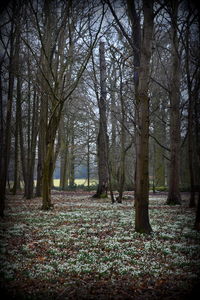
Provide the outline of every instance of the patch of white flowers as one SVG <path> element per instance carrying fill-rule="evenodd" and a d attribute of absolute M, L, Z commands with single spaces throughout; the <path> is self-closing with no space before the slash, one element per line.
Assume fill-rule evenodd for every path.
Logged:
<path fill-rule="evenodd" d="M 164 202 L 163 198 L 154 200 L 153 197 L 150 201 L 150 206 L 160 204 L 159 208 L 152 207 L 150 214 L 151 221 L 154 232 L 151 236 L 141 235 L 134 231 L 134 215 L 133 204 L 129 202 L 113 206 L 109 203 L 102 203 L 83 200 L 55 205 L 60 208 L 54 212 L 40 212 L 36 211 L 16 212 L 11 212 L 12 218 L 20 218 L 20 222 L 8 227 L 1 232 L 2 240 L 0 249 L 1 273 L 5 279 L 12 280 L 15 276 L 16 272 L 20 272 L 25 277 L 34 279 L 38 278 L 49 279 L 61 276 L 70 276 L 76 274 L 94 274 L 98 277 L 107 276 L 111 278 L 121 275 L 140 276 L 144 274 L 148 274 L 157 278 L 161 275 L 188 273 L 190 277 L 195 276 L 195 272 L 190 270 L 192 266 L 200 266 L 200 234 L 190 228 L 193 221 L 192 214 L 181 213 L 177 216 L 176 211 L 163 206 Z M 15 249 L 10 249 L 9 243 L 13 237 L 26 239 Z M 64 211 L 67 207 L 71 211 Z"/>

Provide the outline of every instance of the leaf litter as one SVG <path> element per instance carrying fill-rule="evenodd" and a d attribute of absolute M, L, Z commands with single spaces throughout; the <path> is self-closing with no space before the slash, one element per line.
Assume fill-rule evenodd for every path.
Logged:
<path fill-rule="evenodd" d="M 0 238 L 1 288 L 11 299 L 125 299 L 186 299 L 199 282 L 200 264 L 200 234 L 193 229 L 195 210 L 187 207 L 188 203 L 187 199 L 183 200 L 183 205 L 170 207 L 165 205 L 166 195 L 150 195 L 149 210 L 153 232 L 150 236 L 134 232 L 134 205 L 129 196 L 122 204 L 111 205 L 109 199 L 100 200 L 92 199 L 90 193 L 53 193 L 52 200 L 55 209 L 47 212 L 40 210 L 41 202 L 40 198 L 25 200 L 21 195 L 8 197 L 6 216 L 1 222 Z"/>

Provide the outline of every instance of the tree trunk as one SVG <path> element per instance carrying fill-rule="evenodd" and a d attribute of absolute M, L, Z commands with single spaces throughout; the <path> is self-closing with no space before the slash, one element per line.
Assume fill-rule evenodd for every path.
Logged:
<path fill-rule="evenodd" d="M 34 186 L 34 170 L 35 162 L 36 148 L 38 129 L 38 115 L 37 113 L 39 105 L 39 98 L 36 93 L 36 91 L 34 92 L 33 107 L 33 114 L 31 122 L 32 129 L 31 132 L 30 151 L 29 157 L 30 156 L 27 173 L 27 179 L 26 198 L 29 199 L 33 198 Z"/>
<path fill-rule="evenodd" d="M 137 103 L 137 116 L 138 114 L 137 122 L 138 120 L 137 129 L 137 154 L 136 177 L 135 206 L 135 231 L 142 233 L 150 233 L 152 230 L 149 220 L 148 206 L 149 202 L 149 176 L 148 172 L 149 152 L 149 107 L 148 88 L 150 67 L 151 51 L 152 44 L 153 24 L 153 1 L 144 0 L 143 3 L 144 20 L 143 31 L 143 37 L 141 51 L 141 56 L 139 74 L 138 96 Z"/>
<path fill-rule="evenodd" d="M 195 207 L 195 187 L 194 176 L 193 157 L 194 149 L 193 142 L 194 144 L 193 135 L 193 120 L 192 116 L 193 112 L 192 105 L 191 93 L 189 96 L 188 115 L 188 152 L 189 164 L 190 182 L 190 197 L 189 206 L 190 208 Z"/>
<path fill-rule="evenodd" d="M 111 121 L 111 139 L 110 152 L 109 159 L 110 163 L 111 179 L 113 187 L 116 188 L 117 186 L 117 171 L 118 167 L 116 161 L 117 163 L 118 156 L 117 137 L 117 115 L 116 96 L 116 83 L 117 79 L 116 70 L 117 66 L 116 66 L 113 58 L 111 64 L 112 62 L 113 69 L 111 73 L 111 75 L 109 79 L 110 81 L 111 90 L 110 94 L 111 100 L 111 113 L 110 111 L 111 117 L 110 115 Z"/>
<path fill-rule="evenodd" d="M 74 134 L 74 121 L 73 119 L 71 126 L 71 141 L 70 150 L 70 154 L 69 159 L 70 157 L 69 168 L 69 172 L 70 170 L 69 176 L 70 174 L 69 179 L 69 185 L 72 189 L 74 187 L 75 183 L 75 162 L 74 147 L 75 147 L 74 140 L 75 139 Z"/>
<path fill-rule="evenodd" d="M 170 151 L 171 149 L 170 156 L 170 160 L 169 183 L 169 188 L 167 202 L 170 205 L 181 204 L 181 198 L 179 188 L 180 166 L 180 114 L 179 110 L 180 100 L 180 60 L 178 52 L 178 45 L 177 26 L 178 2 L 173 2 L 171 9 L 171 18 L 172 40 L 172 75 L 171 80 L 170 103 Z"/>
<path fill-rule="evenodd" d="M 36 186 L 35 197 L 39 197 L 41 196 L 41 192 L 42 178 L 42 164 L 41 151 L 41 147 L 40 138 L 39 136 L 38 147 L 38 155 L 37 170 L 37 182 Z"/>
<path fill-rule="evenodd" d="M 87 185 L 89 191 L 90 188 L 90 125 L 88 121 L 87 130 Z"/>
<path fill-rule="evenodd" d="M 155 188 L 158 187 L 164 187 L 165 185 L 165 163 L 164 158 L 165 150 L 159 144 L 154 141 L 153 140 L 154 146 L 154 167 L 155 171 L 154 176 L 155 174 L 155 180 L 154 185 L 155 183 Z M 164 145 L 166 139 L 165 124 L 160 118 L 164 119 L 164 112 L 163 114 L 164 109 L 163 104 L 163 100 L 159 101 L 158 99 L 155 99 L 155 107 L 160 107 L 160 105 L 162 109 L 158 108 L 157 113 L 158 117 L 154 119 L 154 135 L 157 140 L 163 145 Z"/>
<path fill-rule="evenodd" d="M 192 89 L 192 82 L 190 68 L 190 57 L 189 42 L 190 30 L 189 19 L 187 19 L 186 36 L 186 41 L 185 45 L 186 57 L 185 61 L 186 67 L 187 82 L 188 96 L 188 153 L 189 165 L 190 185 L 190 195 L 189 206 L 190 208 L 195 207 L 195 185 L 194 166 L 194 129 L 193 131 L 194 125 L 195 125 L 193 121 L 194 107 L 194 97 Z"/>
<path fill-rule="evenodd" d="M 15 5 L 13 2 L 13 19 L 11 24 L 10 39 L 10 48 L 9 59 L 10 57 L 9 66 L 9 78 L 8 89 L 7 106 L 6 117 L 3 136 L 3 143 L 2 147 L 3 147 L 2 155 L 3 155 L 2 159 L 2 163 L 0 171 L 0 216 L 3 217 L 4 215 L 5 203 L 6 185 L 7 179 L 7 175 L 9 163 L 10 144 L 11 142 L 11 125 L 12 111 L 13 101 L 14 79 L 14 49 L 15 45 L 14 26 L 15 17 L 14 19 L 15 13 Z"/>
<path fill-rule="evenodd" d="M 14 182 L 12 190 L 14 196 L 16 193 L 18 188 L 20 188 L 19 173 L 20 160 L 19 153 L 19 122 L 21 122 L 21 120 L 19 117 L 20 108 L 21 102 L 21 97 L 20 99 L 21 91 L 21 87 L 18 79 L 17 82 L 17 92 L 16 107 L 15 132 L 15 156 L 14 161 L 15 159 L 14 168 Z"/>
<path fill-rule="evenodd" d="M 100 117 L 99 124 L 99 130 L 97 143 L 98 153 L 98 170 L 99 182 L 97 192 L 94 196 L 94 197 L 101 198 L 107 197 L 108 185 L 109 174 L 108 165 L 108 141 L 107 128 L 106 105 L 106 69 L 105 54 L 104 43 L 100 42 L 99 52 L 100 54 L 100 83 L 101 93 L 98 105 L 99 105 L 99 113 Z"/>
<path fill-rule="evenodd" d="M 53 206 L 51 202 L 51 187 L 53 171 L 53 156 L 54 144 L 55 143 L 51 142 L 47 145 L 47 151 L 44 162 L 43 163 L 42 182 L 42 209 L 44 210 L 48 210 L 52 208 Z"/>
<path fill-rule="evenodd" d="M 194 228 L 195 229 L 198 231 L 200 231 L 200 190 L 198 193 L 198 201 L 197 205 L 196 214 Z"/>
<path fill-rule="evenodd" d="M 125 146 L 126 142 L 125 121 L 126 120 L 125 115 L 125 106 L 123 94 L 122 77 L 122 72 L 120 68 L 120 96 L 121 114 L 121 139 L 120 160 L 119 172 L 118 177 L 119 185 L 118 192 L 119 190 L 119 195 L 117 199 L 118 203 L 122 203 L 123 193 L 124 189 L 125 177 L 125 159 L 126 155 Z"/>

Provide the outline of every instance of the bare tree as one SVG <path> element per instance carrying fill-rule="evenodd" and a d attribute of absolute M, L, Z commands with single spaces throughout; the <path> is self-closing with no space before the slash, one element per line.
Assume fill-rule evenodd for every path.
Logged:
<path fill-rule="evenodd" d="M 62 71 L 59 75 L 54 72 L 52 61 L 56 50 L 56 41 L 55 36 L 59 37 L 54 30 L 53 22 L 55 22 L 54 17 L 54 10 L 53 8 L 54 2 L 45 1 L 45 6 L 44 6 L 46 18 L 45 30 L 42 36 L 40 28 L 38 25 L 39 35 L 41 39 L 42 50 L 41 65 L 40 69 L 41 73 L 41 86 L 44 93 L 41 109 L 41 123 L 40 127 L 42 131 L 40 138 L 42 157 L 42 195 L 43 203 L 42 208 L 46 210 L 50 209 L 52 206 L 50 194 L 54 163 L 54 148 L 55 140 L 61 117 L 63 106 L 66 101 L 70 101 L 70 97 L 77 86 L 90 58 L 92 50 L 98 38 L 104 15 L 104 7 L 95 36 L 88 46 L 86 53 L 82 60 L 82 63 L 76 71 L 75 79 L 71 83 L 67 82 L 68 85 L 66 89 L 66 73 L 69 67 L 74 62 L 69 58 L 62 67 Z M 65 9 L 64 21 L 73 14 L 73 7 L 70 1 Z M 73 47 L 70 41 L 71 36 L 70 31 L 70 25 L 66 28 L 69 32 L 69 47 Z M 59 29 L 58 33 L 62 27 L 68 25 L 65 23 L 61 23 Z M 50 104 L 51 104 L 51 108 L 49 109 Z M 37 14 L 36 19 L 37 21 Z"/>
<path fill-rule="evenodd" d="M 150 76 L 150 64 L 152 44 L 153 26 L 153 1 L 148 1 L 144 0 L 143 3 L 144 23 L 143 26 L 143 37 L 141 45 L 141 53 L 139 73 L 138 95 L 137 104 L 137 134 L 138 134 L 136 176 L 135 206 L 136 210 L 135 225 L 135 229 L 139 232 L 150 233 L 152 229 L 149 222 L 148 207 L 149 183 L 148 168 L 149 158 L 148 160 L 149 152 L 149 102 L 148 87 Z"/>
<path fill-rule="evenodd" d="M 135 87 L 136 109 L 135 127 L 136 129 L 136 177 L 135 181 L 136 187 L 135 194 L 136 212 L 135 225 L 136 231 L 141 232 L 150 233 L 152 229 L 149 222 L 148 205 L 149 183 L 148 169 L 149 141 L 149 105 L 148 86 L 150 78 L 150 63 L 152 43 L 153 27 L 153 21 L 154 17 L 153 12 L 153 1 L 149 1 L 143 0 L 143 12 L 144 16 L 142 41 L 140 34 L 141 29 L 140 24 L 140 19 L 137 13 L 136 14 L 135 2 L 131 1 L 127 1 L 129 12 L 129 16 L 132 26 L 132 35 L 131 39 L 120 22 L 114 10 L 109 1 L 106 1 L 108 4 L 116 22 L 132 49 L 134 57 L 134 79 Z"/>
<path fill-rule="evenodd" d="M 106 70 L 105 51 L 105 47 L 104 42 L 100 42 L 99 48 L 100 64 L 100 95 L 98 103 L 99 111 L 99 130 L 97 143 L 98 161 L 98 172 L 99 182 L 97 192 L 97 193 L 93 196 L 98 198 L 107 197 L 109 175 L 108 164 L 108 143 L 107 126 L 106 105 L 107 107 L 106 100 Z"/>
<path fill-rule="evenodd" d="M 170 156 L 169 186 L 167 204 L 181 204 L 181 198 L 179 189 L 180 165 L 180 113 L 179 109 L 180 105 L 180 58 L 178 46 L 178 32 L 177 28 L 178 8 L 178 2 L 170 2 L 171 5 L 169 9 L 170 10 L 171 26 L 171 30 L 172 56 L 171 83 L 170 81 L 171 86 L 170 93 L 170 151 L 171 149 Z"/>
<path fill-rule="evenodd" d="M 6 112 L 5 119 L 3 115 L 3 119 L 5 120 L 5 125 L 0 126 L 4 129 L 0 132 L 3 134 L 1 138 L 2 142 L 2 149 L 1 154 L 2 154 L 0 170 L 0 216 L 4 216 L 5 202 L 6 183 L 9 163 L 10 154 L 11 136 L 11 121 L 12 117 L 13 99 L 14 88 L 15 76 L 15 61 L 17 53 L 17 47 L 18 49 L 16 34 L 20 32 L 15 30 L 16 28 L 18 12 L 18 4 L 13 1 L 11 3 L 11 11 L 12 15 L 11 19 L 9 39 L 9 48 L 8 52 L 9 66 L 8 91 L 7 95 Z"/>

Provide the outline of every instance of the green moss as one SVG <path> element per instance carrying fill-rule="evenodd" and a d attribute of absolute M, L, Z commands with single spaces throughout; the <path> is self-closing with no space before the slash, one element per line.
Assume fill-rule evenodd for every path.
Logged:
<path fill-rule="evenodd" d="M 107 198 L 107 194 L 106 193 L 102 193 L 100 196 L 100 198 Z"/>

